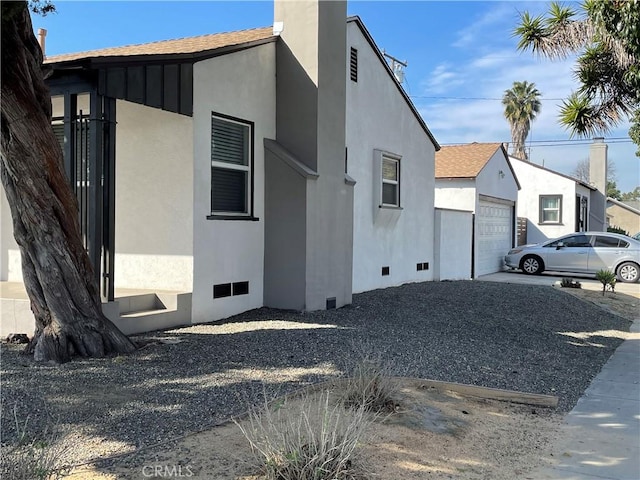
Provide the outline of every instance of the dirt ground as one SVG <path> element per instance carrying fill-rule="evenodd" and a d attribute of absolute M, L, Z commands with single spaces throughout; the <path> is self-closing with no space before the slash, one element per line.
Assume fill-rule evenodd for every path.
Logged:
<path fill-rule="evenodd" d="M 363 444 L 358 448 L 359 460 L 355 460 L 368 472 L 368 478 L 406 480 L 419 478 L 442 479 L 477 479 L 510 480 L 514 478 L 526 478 L 526 472 L 552 459 L 550 449 L 562 418 L 552 408 L 520 404 L 462 395 L 453 391 L 432 387 L 415 380 L 403 379 L 397 397 L 398 411 L 387 418 L 376 420 L 368 429 Z M 229 480 L 259 480 L 260 467 L 239 427 L 232 422 L 209 430 L 188 436 L 163 447 L 141 453 L 135 461 L 99 471 L 94 467 L 79 467 L 67 478 L 95 480 L 132 479 L 163 476 L 156 473 L 174 471 L 193 478 Z M 300 400 L 287 400 L 287 408 L 295 413 Z M 321 391 L 309 395 L 320 395 Z"/>
<path fill-rule="evenodd" d="M 575 296 L 598 306 L 608 311 L 628 319 L 633 320 L 640 317 L 640 299 L 636 296 L 626 294 L 618 292 L 614 292 L 606 291 L 604 297 L 601 291 L 583 288 L 579 289 L 573 288 L 561 288 L 561 291 Z"/>
<path fill-rule="evenodd" d="M 360 461 L 372 479 L 475 479 L 510 480 L 516 478 L 528 479 L 527 472 L 553 461 L 552 450 L 563 417 L 551 408 L 467 396 L 451 391 L 429 387 L 407 380 L 400 386 L 399 412 L 382 421 L 376 420 L 369 429 L 366 439 L 358 450 Z M 230 423 L 169 442 L 162 446 L 140 452 L 135 457 L 118 461 L 113 467 L 97 469 L 93 466 L 78 467 L 66 478 L 96 480 L 159 478 L 168 475 L 195 478 L 229 480 L 259 480 L 259 462 L 252 454 L 249 444 L 236 424 Z M 620 293 L 602 293 L 595 290 L 562 288 L 565 292 L 597 305 L 606 310 L 631 320 L 638 317 L 640 298 Z"/>

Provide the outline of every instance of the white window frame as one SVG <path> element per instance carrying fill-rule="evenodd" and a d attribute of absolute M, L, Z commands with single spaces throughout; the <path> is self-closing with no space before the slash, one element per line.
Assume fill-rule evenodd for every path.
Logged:
<path fill-rule="evenodd" d="M 253 141 L 254 123 L 249 121 L 214 112 L 211 113 L 211 120 L 215 119 L 219 121 L 236 124 L 246 128 L 248 133 L 248 140 L 246 150 L 244 154 L 246 161 L 246 165 L 215 161 L 211 157 L 211 190 L 213 187 L 213 168 L 229 170 L 246 172 L 245 197 L 245 203 L 246 207 L 244 212 L 214 210 L 211 204 L 211 217 L 221 216 L 224 217 L 252 217 L 253 211 L 253 164 L 254 160 L 253 155 Z M 212 124 L 210 135 L 213 141 L 213 126 Z M 213 151 L 210 156 L 213 157 Z"/>
<path fill-rule="evenodd" d="M 555 225 L 562 224 L 562 208 L 563 202 L 562 195 L 539 195 L 539 224 L 553 224 Z M 544 199 L 558 199 L 558 208 L 544 208 Z M 545 212 L 557 212 L 557 220 L 545 220 Z"/>
<path fill-rule="evenodd" d="M 402 175 L 402 171 L 401 156 L 396 154 L 381 150 L 376 149 L 373 156 L 374 160 L 373 169 L 374 191 L 374 203 L 377 208 L 402 209 L 401 205 Z M 383 173 L 383 165 L 385 160 L 391 161 L 396 164 L 397 180 L 393 180 L 385 179 Z M 396 185 L 396 198 L 393 204 L 383 202 L 383 187 L 385 184 Z"/>

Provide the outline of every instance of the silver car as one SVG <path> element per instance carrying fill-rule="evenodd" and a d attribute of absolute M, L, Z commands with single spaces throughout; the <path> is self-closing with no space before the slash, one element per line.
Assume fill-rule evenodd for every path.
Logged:
<path fill-rule="evenodd" d="M 508 267 L 520 269 L 527 274 L 539 274 L 545 270 L 562 272 L 585 273 L 592 274 L 600 270 L 605 269 L 615 272 L 619 281 L 630 283 L 637 282 L 640 276 L 640 241 L 624 235 L 602 232 L 579 232 L 561 237 L 538 244 L 520 246 L 510 250 L 504 259 Z"/>

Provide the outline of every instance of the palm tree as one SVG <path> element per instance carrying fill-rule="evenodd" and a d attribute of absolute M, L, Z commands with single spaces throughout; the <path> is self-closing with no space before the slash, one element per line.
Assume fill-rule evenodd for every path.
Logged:
<path fill-rule="evenodd" d="M 530 50 L 534 53 L 551 60 L 564 59 L 573 54 L 579 54 L 575 71 L 580 87 L 564 101 L 560 111 L 559 121 L 575 135 L 586 137 L 604 134 L 627 117 L 632 117 L 640 104 L 640 44 L 637 27 L 640 23 L 640 0 L 615 2 L 608 0 L 590 0 L 583 3 L 581 12 L 557 3 L 552 3 L 546 16 L 533 17 L 527 12 L 521 14 L 520 23 L 514 31 L 514 35 L 519 38 L 518 49 L 522 51 Z"/>
<path fill-rule="evenodd" d="M 541 95 L 539 91 L 535 88 L 535 84 L 524 81 L 522 82 L 514 82 L 512 88 L 505 91 L 502 102 L 505 108 L 504 115 L 511 127 L 512 149 L 512 155 L 523 160 L 529 160 L 525 149 L 525 142 L 530 130 L 531 121 L 535 119 L 541 108 L 541 103 L 539 99 Z"/>

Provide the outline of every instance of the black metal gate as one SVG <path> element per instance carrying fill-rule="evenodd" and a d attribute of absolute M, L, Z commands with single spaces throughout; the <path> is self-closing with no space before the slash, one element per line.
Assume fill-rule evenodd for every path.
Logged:
<path fill-rule="evenodd" d="M 91 261 L 96 279 L 99 283 L 102 297 L 107 300 L 113 300 L 114 296 L 113 274 L 114 269 L 115 177 L 115 121 L 115 100 L 91 92 L 91 113 L 76 109 L 78 95 L 65 93 L 65 116 L 52 118 L 52 126 L 64 153 L 65 170 L 71 187 L 77 199 L 79 224 L 83 242 Z"/>
<path fill-rule="evenodd" d="M 75 145 L 72 157 L 73 163 L 75 164 L 69 177 L 70 185 L 77 199 L 80 230 L 85 248 L 88 248 L 88 238 L 89 234 L 88 230 L 89 204 L 90 169 L 89 162 L 89 130 L 90 126 L 89 115 L 80 110 L 75 122 L 73 136 L 75 139 Z M 64 117 L 54 117 L 52 120 L 54 131 L 63 151 L 65 150 Z"/>

